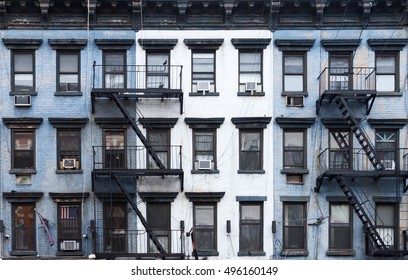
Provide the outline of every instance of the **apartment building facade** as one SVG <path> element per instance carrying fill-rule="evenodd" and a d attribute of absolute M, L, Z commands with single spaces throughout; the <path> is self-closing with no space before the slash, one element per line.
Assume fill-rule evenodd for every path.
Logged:
<path fill-rule="evenodd" d="M 1 167 L 0 246 L 2 258 L 193 259 L 343 259 L 404 258 L 407 244 L 406 179 L 408 175 L 406 149 L 407 5 L 401 1 L 93 1 L 6 1 L 0 9 L 4 12 L 1 49 L 2 54 Z"/>

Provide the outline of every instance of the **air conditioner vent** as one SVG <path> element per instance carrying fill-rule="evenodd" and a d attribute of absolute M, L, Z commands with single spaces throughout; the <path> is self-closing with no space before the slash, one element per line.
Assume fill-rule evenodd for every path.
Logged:
<path fill-rule="evenodd" d="M 67 159 L 63 159 L 63 161 L 62 165 L 64 169 L 72 169 L 76 168 L 76 159 L 72 158 L 65 158 Z"/>
<path fill-rule="evenodd" d="M 78 242 L 74 240 L 65 240 L 60 243 L 60 249 L 64 251 L 72 251 L 79 250 L 79 242 Z"/>
<path fill-rule="evenodd" d="M 245 85 L 245 91 L 254 92 L 256 91 L 257 87 L 257 83 L 255 82 L 246 82 Z"/>
<path fill-rule="evenodd" d="M 395 161 L 393 160 L 381 160 L 382 165 L 383 165 L 385 170 L 395 170 Z"/>
<path fill-rule="evenodd" d="M 15 95 L 14 98 L 14 103 L 16 107 L 27 107 L 31 106 L 31 96 L 29 95 Z"/>
<path fill-rule="evenodd" d="M 199 160 L 198 163 L 198 169 L 203 170 L 211 170 L 211 160 Z"/>
<path fill-rule="evenodd" d="M 210 89 L 210 82 L 208 81 L 201 81 L 197 82 L 197 91 L 200 92 L 208 92 Z"/>

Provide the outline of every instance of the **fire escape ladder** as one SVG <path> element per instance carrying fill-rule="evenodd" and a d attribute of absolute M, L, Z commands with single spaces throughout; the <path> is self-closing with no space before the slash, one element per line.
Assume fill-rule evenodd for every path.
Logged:
<path fill-rule="evenodd" d="M 339 96 L 334 99 L 337 105 L 341 112 L 343 118 L 351 128 L 352 132 L 353 132 L 364 151 L 373 166 L 377 170 L 383 170 L 384 168 L 381 162 L 377 160 L 375 148 L 373 146 L 364 130 L 360 124 L 357 120 L 354 113 L 348 104 L 344 97 Z"/>
<path fill-rule="evenodd" d="M 138 127 L 135 121 L 130 115 L 127 111 L 125 107 L 119 98 L 117 94 L 111 94 L 112 98 L 124 116 L 128 119 L 131 124 L 132 128 L 135 132 L 138 137 L 147 150 L 149 154 L 160 169 L 164 169 L 166 168 L 152 147 L 149 142 Z"/>
<path fill-rule="evenodd" d="M 375 245 L 380 251 L 386 248 L 386 246 L 384 242 L 376 229 L 376 228 L 367 213 L 364 209 L 361 202 L 359 201 L 357 197 L 351 189 L 346 183 L 340 175 L 336 176 L 336 180 L 339 185 L 343 191 L 354 210 L 363 224 L 364 229 L 369 235 L 371 239 Z"/>
<path fill-rule="evenodd" d="M 160 253 L 164 254 L 167 252 L 166 251 L 161 244 L 152 230 L 150 230 L 147 222 L 143 215 L 138 208 L 136 203 L 135 203 L 126 189 L 120 182 L 116 175 L 112 173 L 112 177 L 115 181 L 121 190 L 122 192 L 126 197 L 128 201 L 131 205 L 133 209 L 136 213 L 142 224 L 146 230 L 147 233 L 150 239 L 156 247 Z"/>

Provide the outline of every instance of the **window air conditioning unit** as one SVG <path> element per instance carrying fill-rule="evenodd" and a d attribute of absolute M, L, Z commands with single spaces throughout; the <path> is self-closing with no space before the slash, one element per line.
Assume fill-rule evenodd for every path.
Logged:
<path fill-rule="evenodd" d="M 65 240 L 60 243 L 60 249 L 64 251 L 72 251 L 79 250 L 79 242 L 78 242 L 74 240 Z"/>
<path fill-rule="evenodd" d="M 255 82 L 246 82 L 245 85 L 245 91 L 248 91 L 252 93 L 256 91 L 257 87 L 257 83 Z"/>
<path fill-rule="evenodd" d="M 27 107 L 31 106 L 31 96 L 29 95 L 15 95 L 14 98 L 14 103 L 16 107 Z"/>
<path fill-rule="evenodd" d="M 198 169 L 201 170 L 211 170 L 211 160 L 199 160 L 198 163 Z"/>
<path fill-rule="evenodd" d="M 210 89 L 210 82 L 208 81 L 201 81 L 197 82 L 197 91 L 200 92 L 208 92 Z"/>
<path fill-rule="evenodd" d="M 72 169 L 76 168 L 76 159 L 72 158 L 67 158 L 62 160 L 62 165 L 64 169 Z"/>
<path fill-rule="evenodd" d="M 393 160 L 381 160 L 382 165 L 383 165 L 385 170 L 395 170 L 395 161 Z"/>

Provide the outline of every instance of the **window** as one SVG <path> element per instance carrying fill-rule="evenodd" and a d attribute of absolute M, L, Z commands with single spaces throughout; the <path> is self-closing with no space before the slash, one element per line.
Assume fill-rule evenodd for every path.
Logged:
<path fill-rule="evenodd" d="M 382 92 L 395 92 L 399 91 L 399 80 L 398 69 L 399 65 L 398 58 L 398 53 L 393 53 L 381 52 L 376 54 L 376 87 L 377 91 Z"/>
<path fill-rule="evenodd" d="M 147 52 L 147 71 L 146 75 L 147 79 L 147 88 L 164 88 L 168 89 L 170 87 L 169 83 L 170 71 L 169 72 L 170 61 L 169 52 Z"/>
<path fill-rule="evenodd" d="M 262 158 L 263 132 L 256 130 L 240 130 L 240 170 L 260 170 L 263 168 L 262 163 Z"/>
<path fill-rule="evenodd" d="M 117 169 L 122 169 L 126 168 L 126 146 L 125 131 L 121 130 L 116 131 L 112 130 L 105 130 L 104 133 L 104 168 Z"/>
<path fill-rule="evenodd" d="M 80 61 L 80 56 L 78 51 L 74 52 L 66 52 L 58 51 L 57 54 L 57 92 L 80 92 L 80 67 L 79 69 Z"/>
<path fill-rule="evenodd" d="M 152 131 L 148 131 L 147 138 L 153 150 L 156 154 L 160 160 L 163 165 L 168 169 L 170 165 L 170 129 L 155 129 Z M 148 167 L 154 169 L 158 168 L 156 164 L 150 155 L 148 155 Z"/>
<path fill-rule="evenodd" d="M 162 246 L 164 250 L 168 253 L 170 253 L 171 243 L 170 212 L 170 203 L 152 203 L 148 202 L 146 206 L 147 218 L 148 225 Z M 148 253 L 158 253 L 158 250 L 152 241 L 148 238 Z"/>
<path fill-rule="evenodd" d="M 34 135 L 35 135 L 33 130 L 12 130 L 12 169 L 35 169 L 35 140 Z"/>
<path fill-rule="evenodd" d="M 194 158 L 194 170 L 212 170 L 216 169 L 216 154 L 215 150 L 216 144 L 216 130 L 201 131 L 203 130 L 193 130 Z"/>
<path fill-rule="evenodd" d="M 23 92 L 35 92 L 35 51 L 13 51 L 12 54 L 12 86 L 11 84 L 12 91 Z"/>
<path fill-rule="evenodd" d="M 349 70 L 352 66 L 351 59 L 351 53 L 330 53 L 330 69 L 329 67 L 330 74 L 330 83 L 329 90 L 347 90 L 352 89 L 352 71 Z"/>
<path fill-rule="evenodd" d="M 397 230 L 396 218 L 397 216 L 396 212 L 397 208 L 396 209 L 396 204 L 392 203 L 376 203 L 376 227 L 379 234 L 385 244 L 389 248 L 394 248 L 397 244 L 396 234 Z"/>
<path fill-rule="evenodd" d="M 375 136 L 376 155 L 383 165 L 385 170 L 395 170 L 397 162 L 396 160 L 397 144 L 397 140 L 398 136 L 397 131 L 393 130 L 385 130 L 377 129 Z"/>
<path fill-rule="evenodd" d="M 215 92 L 215 51 L 208 52 L 202 51 L 195 51 L 195 49 L 192 53 L 192 92 L 200 92 L 204 94 L 207 92 Z"/>
<path fill-rule="evenodd" d="M 81 245 L 82 234 L 81 233 L 81 208 L 79 204 L 58 204 L 58 251 L 69 251 L 71 252 L 80 250 L 82 246 Z"/>
<path fill-rule="evenodd" d="M 306 138 L 306 130 L 284 130 L 284 157 L 283 159 L 284 169 L 296 169 L 294 168 L 302 169 L 306 169 L 306 159 L 305 154 L 306 144 L 305 146 Z"/>
<path fill-rule="evenodd" d="M 263 202 L 240 202 L 240 232 L 239 251 L 243 253 L 262 252 L 263 250 Z"/>
<path fill-rule="evenodd" d="M 329 243 L 329 250 L 337 250 L 352 249 L 352 212 L 349 203 L 331 203 L 330 206 Z"/>
<path fill-rule="evenodd" d="M 217 250 L 217 231 L 216 208 L 216 204 L 212 204 L 194 203 L 194 234 L 196 246 L 198 251 L 213 251 Z"/>
<path fill-rule="evenodd" d="M 117 51 L 113 52 L 109 51 L 103 51 L 104 59 L 104 88 L 126 88 L 126 51 Z"/>
<path fill-rule="evenodd" d="M 306 62 L 306 53 L 299 53 L 283 52 L 283 86 L 284 92 L 302 92 L 300 93 L 306 92 L 306 66 L 305 68 Z M 295 105 L 287 104 L 290 106 L 297 106 Z M 296 101 L 295 99 L 291 102 Z"/>
<path fill-rule="evenodd" d="M 34 213 L 35 205 L 32 203 L 16 203 L 12 204 L 13 230 L 13 251 L 36 251 L 36 234 L 35 211 Z"/>
<path fill-rule="evenodd" d="M 105 251 L 110 252 L 126 252 L 127 250 L 127 203 L 104 203 L 104 245 Z"/>
<path fill-rule="evenodd" d="M 240 50 L 239 55 L 239 92 L 248 92 L 252 93 L 257 92 L 263 92 L 262 85 L 262 50 L 254 51 L 246 51 Z"/>
<path fill-rule="evenodd" d="M 330 151 L 329 155 L 330 169 L 349 169 L 351 166 L 351 138 L 351 134 L 349 130 L 331 130 L 329 134 L 329 141 Z"/>
<path fill-rule="evenodd" d="M 80 130 L 57 129 L 57 139 L 58 161 L 58 169 L 80 169 L 81 149 L 81 141 Z"/>
<path fill-rule="evenodd" d="M 290 202 L 284 202 L 283 207 L 283 214 L 284 218 L 283 225 L 283 230 L 284 234 L 283 239 L 283 248 L 287 249 L 306 250 L 306 224 L 307 226 L 306 217 L 306 203 Z"/>

